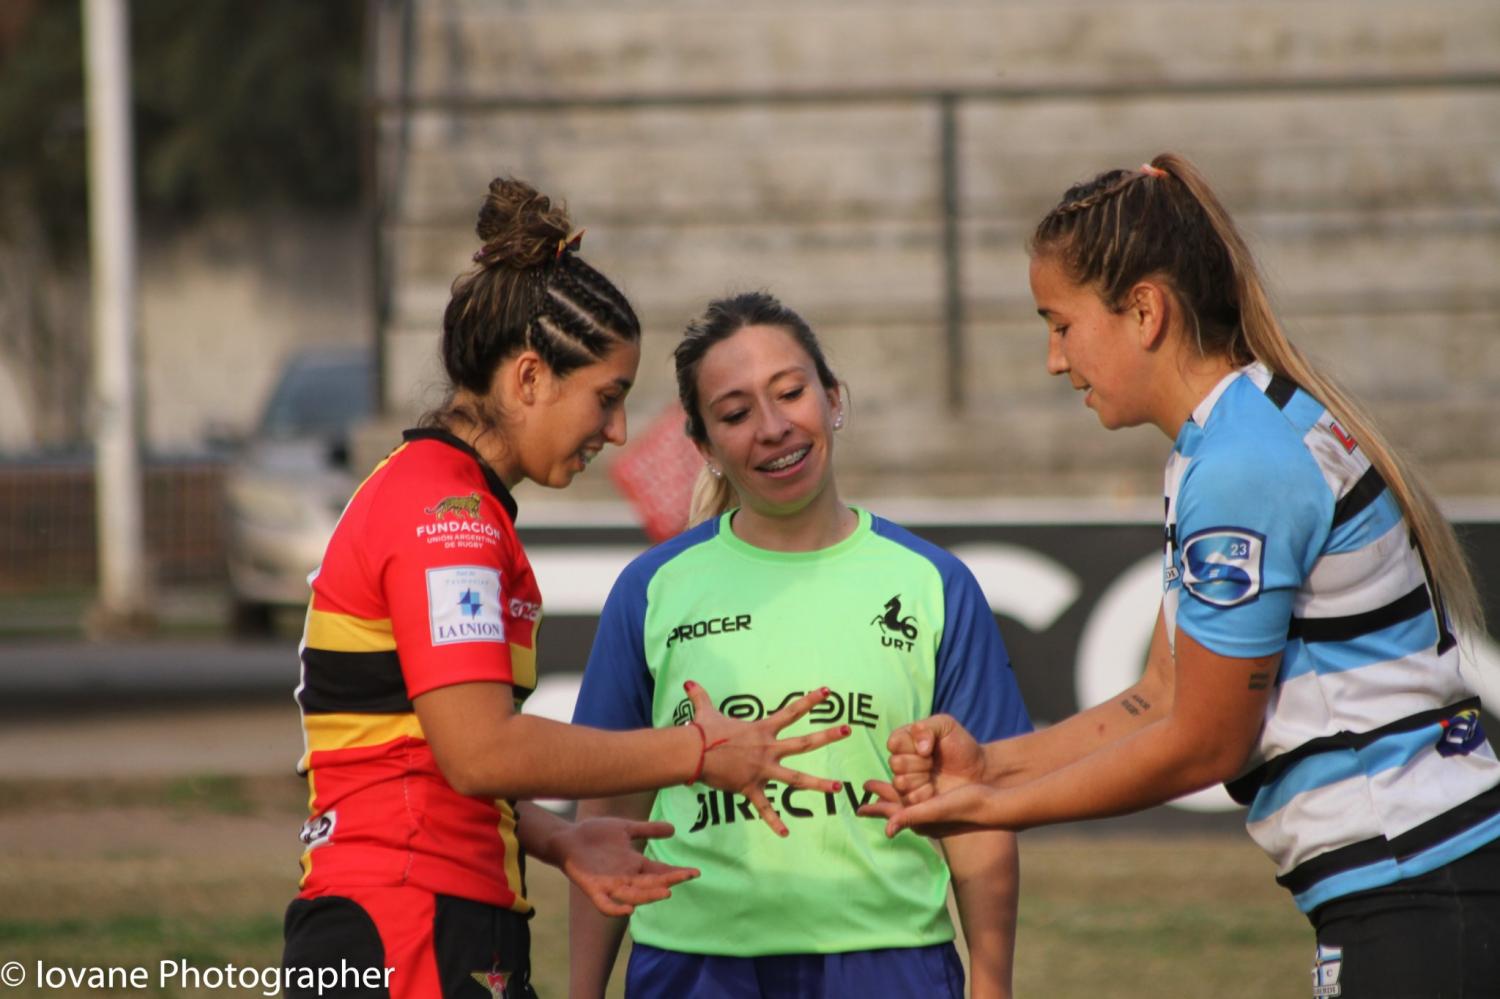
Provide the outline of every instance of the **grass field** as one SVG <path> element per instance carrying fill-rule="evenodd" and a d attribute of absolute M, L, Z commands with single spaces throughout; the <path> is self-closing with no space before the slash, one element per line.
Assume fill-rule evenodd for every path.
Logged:
<path fill-rule="evenodd" d="M 280 916 L 295 882 L 304 788 L 294 779 L 205 778 L 67 783 L 36 781 L 0 781 L 0 963 L 20 961 L 28 976 L 22 987 L 0 989 L 0 998 L 56 995 L 255 996 L 259 990 L 157 988 L 157 962 L 178 957 L 194 967 L 273 967 L 279 962 Z M 1311 931 L 1273 880 L 1268 862 L 1244 837 L 1132 838 L 1047 832 L 1023 835 L 1023 884 L 1017 962 L 1017 995 L 1125 999 L 1204 995 L 1257 998 L 1308 995 Z M 538 866 L 533 873 L 535 962 L 538 990 L 547 999 L 566 996 L 565 883 L 553 870 Z M 151 988 L 112 990 L 36 987 L 36 962 L 52 967 L 143 966 L 151 968 Z"/>

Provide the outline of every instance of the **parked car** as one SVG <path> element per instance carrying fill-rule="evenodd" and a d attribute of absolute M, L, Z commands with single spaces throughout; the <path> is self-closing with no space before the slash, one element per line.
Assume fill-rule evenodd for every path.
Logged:
<path fill-rule="evenodd" d="M 240 444 L 226 471 L 226 543 L 233 626 L 240 632 L 269 631 L 277 607 L 305 606 L 309 597 L 308 576 L 315 569 L 344 506 L 357 484 L 349 466 L 350 434 L 355 426 L 373 415 L 377 405 L 372 351 L 360 348 L 319 348 L 296 354 L 286 362 L 253 434 Z"/>

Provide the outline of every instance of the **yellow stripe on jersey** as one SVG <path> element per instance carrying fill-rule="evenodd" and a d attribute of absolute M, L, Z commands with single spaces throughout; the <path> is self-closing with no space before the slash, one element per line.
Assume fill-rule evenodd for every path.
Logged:
<path fill-rule="evenodd" d="M 298 884 L 299 891 L 305 887 L 312 870 L 312 857 L 313 847 L 309 846 L 305 848 L 299 860 L 300 867 L 302 872 Z M 306 775 L 309 795 L 308 804 L 308 811 L 310 815 L 318 814 L 314 809 L 317 796 L 315 785 L 315 774 L 309 770 Z M 306 760 L 304 756 L 304 765 Z"/>
<path fill-rule="evenodd" d="M 396 646 L 390 619 L 365 620 L 349 615 L 310 609 L 306 626 L 306 645 L 312 648 L 340 652 L 370 652 L 395 650 Z"/>
<path fill-rule="evenodd" d="M 311 772 L 310 757 L 313 753 L 376 746 L 403 737 L 426 739 L 419 721 L 414 713 L 390 714 L 327 713 L 323 714 L 303 714 L 303 724 L 306 735 L 307 753 L 298 766 L 303 770 Z"/>
<path fill-rule="evenodd" d="M 497 828 L 504 850 L 505 859 L 504 863 L 506 884 L 515 892 L 516 898 L 511 910 L 520 913 L 529 913 L 534 907 L 524 896 L 525 886 L 519 862 L 520 849 L 516 834 L 517 819 L 514 808 L 510 807 L 508 802 L 497 800 L 496 804 L 502 816 Z"/>
<path fill-rule="evenodd" d="M 536 653 L 534 647 L 525 647 L 515 643 L 508 643 L 512 675 L 512 686 L 527 692 L 534 690 L 537 684 Z"/>

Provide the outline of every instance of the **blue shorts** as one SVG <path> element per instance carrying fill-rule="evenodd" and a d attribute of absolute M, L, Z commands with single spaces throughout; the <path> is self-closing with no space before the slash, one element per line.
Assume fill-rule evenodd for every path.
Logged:
<path fill-rule="evenodd" d="M 629 957 L 625 990 L 627 999 L 758 999 L 765 997 L 797 999 L 842 999 L 852 996 L 916 996 L 925 999 L 963 999 L 965 980 L 964 968 L 952 942 L 923 947 L 884 949 L 831 954 L 774 955 L 748 958 L 680 953 L 635 943 Z"/>

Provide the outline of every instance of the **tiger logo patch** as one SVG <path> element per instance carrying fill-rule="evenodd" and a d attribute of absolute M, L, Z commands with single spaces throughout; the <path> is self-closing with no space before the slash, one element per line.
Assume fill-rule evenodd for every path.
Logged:
<path fill-rule="evenodd" d="M 481 498 L 479 492 L 473 492 L 466 496 L 454 496 L 446 497 L 434 506 L 424 508 L 424 512 L 441 521 L 451 514 L 457 518 L 466 515 L 473 520 L 479 517 Z"/>

